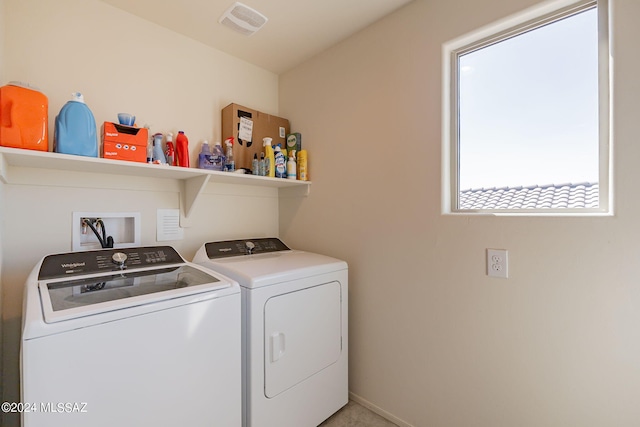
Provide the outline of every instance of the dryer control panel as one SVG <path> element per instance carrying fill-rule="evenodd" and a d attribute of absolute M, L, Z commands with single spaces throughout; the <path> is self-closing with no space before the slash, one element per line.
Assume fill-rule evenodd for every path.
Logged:
<path fill-rule="evenodd" d="M 111 249 L 50 255 L 44 258 L 37 279 L 44 280 L 79 275 L 120 270 L 183 263 L 184 261 L 174 248 L 167 246 L 155 246 L 151 247 L 143 247 Z"/>
<path fill-rule="evenodd" d="M 273 252 L 291 250 L 282 241 L 277 238 L 256 238 L 258 239 L 236 240 L 214 242 L 210 242 L 205 244 L 206 253 L 209 259 L 213 259 L 237 256 L 250 255 Z"/>

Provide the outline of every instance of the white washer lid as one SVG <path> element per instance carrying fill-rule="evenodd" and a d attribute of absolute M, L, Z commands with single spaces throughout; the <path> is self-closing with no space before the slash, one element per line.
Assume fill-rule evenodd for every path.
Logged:
<path fill-rule="evenodd" d="M 230 287 L 231 283 L 224 281 L 193 266 L 185 264 L 178 264 L 161 268 L 144 269 L 128 271 L 124 270 L 120 273 L 94 275 L 75 277 L 69 280 L 55 280 L 47 282 L 43 281 L 38 283 L 45 323 L 51 323 L 148 304 Z"/>

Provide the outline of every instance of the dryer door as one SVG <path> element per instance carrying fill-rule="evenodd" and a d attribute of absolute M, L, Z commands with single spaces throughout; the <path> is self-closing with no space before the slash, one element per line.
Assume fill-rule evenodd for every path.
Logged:
<path fill-rule="evenodd" d="M 265 328 L 264 332 L 265 354 L 265 397 L 272 398 L 310 377 L 338 360 L 342 350 L 341 323 L 341 287 L 339 282 L 334 281 L 270 298 L 265 304 L 264 309 Z"/>

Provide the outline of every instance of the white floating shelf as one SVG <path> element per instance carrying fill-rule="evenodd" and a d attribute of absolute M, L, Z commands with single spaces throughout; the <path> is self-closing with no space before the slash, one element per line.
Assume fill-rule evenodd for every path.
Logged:
<path fill-rule="evenodd" d="M 278 188 L 287 188 L 289 194 L 292 190 L 296 195 L 304 196 L 308 195 L 311 182 L 256 176 L 248 174 L 243 174 L 161 165 L 154 165 L 143 163 L 89 157 L 4 147 L 0 147 L 0 180 L 6 183 L 11 183 L 9 167 L 19 167 L 82 172 L 171 179 L 183 181 L 184 217 L 188 218 L 198 197 L 208 182 Z"/>

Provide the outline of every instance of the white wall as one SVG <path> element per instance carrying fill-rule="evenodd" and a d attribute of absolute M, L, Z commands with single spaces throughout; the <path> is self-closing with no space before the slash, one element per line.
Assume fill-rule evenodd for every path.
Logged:
<path fill-rule="evenodd" d="M 640 227 L 638 190 L 640 147 L 637 143 L 640 60 L 636 52 L 640 31 L 640 1 L 613 0 L 615 198 L 616 216 L 604 218 L 441 216 L 441 44 L 534 4 L 537 0 L 450 0 L 417 0 L 396 13 L 280 77 L 280 114 L 290 119 L 303 134 L 303 145 L 309 150 L 312 191 L 308 200 L 281 202 L 281 236 L 291 245 L 344 258 L 350 265 L 350 389 L 356 397 L 396 417 L 396 422 L 419 426 L 636 426 L 640 421 L 640 409 L 634 397 L 640 395 L 640 289 L 638 269 Z M 485 276 L 485 248 L 506 248 L 510 256 L 510 279 L 504 280 Z"/>
<path fill-rule="evenodd" d="M 25 81 L 37 86 L 48 96 L 50 138 L 53 134 L 55 116 L 74 91 L 82 92 L 99 125 L 105 121 L 115 121 L 117 112 L 130 112 L 137 115 L 139 124 L 150 123 L 152 131 L 168 132 L 183 129 L 189 137 L 193 165 L 203 139 L 213 141 L 220 138 L 220 111 L 232 101 L 272 114 L 278 114 L 278 79 L 276 75 L 121 11 L 96 0 L 4 0 L 7 17 L 2 26 L 6 42 L 2 59 L 2 85 L 11 80 Z M 124 177 L 73 172 L 50 172 L 27 168 L 13 168 L 10 172 L 11 181 L 0 188 L 0 201 L 2 273 L 3 360 L 4 401 L 19 401 L 19 372 L 18 368 L 22 291 L 27 274 L 40 258 L 49 253 L 71 250 L 71 216 L 73 211 L 133 211 L 142 213 L 142 244 L 155 244 L 156 209 L 179 207 L 179 183 L 173 180 Z M 168 242 L 189 260 L 205 240 L 278 235 L 278 190 L 211 183 L 207 186 L 192 215 L 183 241 Z M 18 417 L 11 415 L 4 418 L 2 425 L 18 426 Z"/>

